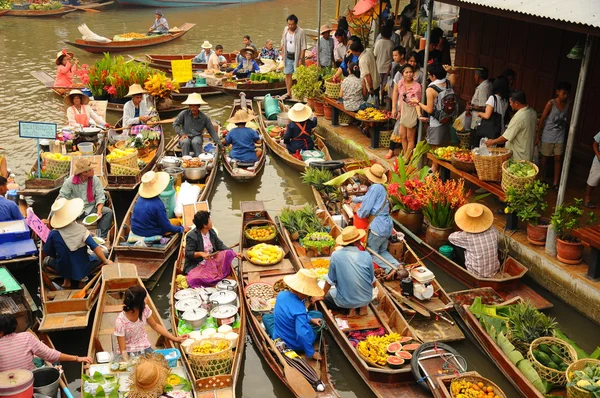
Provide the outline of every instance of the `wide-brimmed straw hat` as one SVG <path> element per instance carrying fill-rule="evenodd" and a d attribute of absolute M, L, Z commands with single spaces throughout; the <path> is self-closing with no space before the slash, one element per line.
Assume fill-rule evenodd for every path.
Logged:
<path fill-rule="evenodd" d="M 230 123 L 236 124 L 241 123 L 246 123 L 251 121 L 255 119 L 256 117 L 251 110 L 249 110 L 239 109 L 234 115 L 234 117 L 228 119 L 227 122 Z"/>
<path fill-rule="evenodd" d="M 72 106 L 73 104 L 73 96 L 78 95 L 81 97 L 82 104 L 85 105 L 89 103 L 89 97 L 79 90 L 78 89 L 74 89 L 69 92 L 69 94 L 65 97 L 64 102 L 67 106 Z"/>
<path fill-rule="evenodd" d="M 318 276 L 313 270 L 309 269 L 300 269 L 296 274 L 292 275 L 288 275 L 283 278 L 284 281 L 289 288 L 295 291 L 311 297 L 319 297 L 324 295 L 324 291 L 318 285 Z"/>
<path fill-rule="evenodd" d="M 51 207 L 51 210 L 53 214 L 50 221 L 52 227 L 56 229 L 62 228 L 72 223 L 82 214 L 84 206 L 84 202 L 82 198 L 77 198 L 69 200 L 65 198 L 58 198 Z"/>
<path fill-rule="evenodd" d="M 146 91 L 142 88 L 140 84 L 134 84 L 129 87 L 129 90 L 126 96 L 127 97 L 131 97 L 138 94 L 147 94 L 147 91 Z"/>
<path fill-rule="evenodd" d="M 304 104 L 300 103 L 296 103 L 293 107 L 289 109 L 288 113 L 288 117 L 291 121 L 296 122 L 302 122 L 308 120 L 312 115 L 312 109 L 308 106 Z"/>
<path fill-rule="evenodd" d="M 476 203 L 472 203 L 464 205 L 457 210 L 455 216 L 455 224 L 462 230 L 469 233 L 480 233 L 485 231 L 493 225 L 494 218 L 492 211 L 484 205 Z"/>
<path fill-rule="evenodd" d="M 240 52 L 244 57 L 247 52 L 251 52 L 252 54 L 252 58 L 255 58 L 257 54 L 257 50 L 255 49 L 251 46 L 249 46 L 242 48 L 240 51 Z"/>
<path fill-rule="evenodd" d="M 322 34 L 326 32 L 331 32 L 333 29 L 328 25 L 322 25 L 320 28 L 320 34 Z"/>
<path fill-rule="evenodd" d="M 143 175 L 141 181 L 141 185 L 139 189 L 139 195 L 144 198 L 152 198 L 157 196 L 166 189 L 168 185 L 170 180 L 170 176 L 165 172 L 159 172 L 149 171 Z"/>
<path fill-rule="evenodd" d="M 191 93 L 193 94 L 189 94 L 185 101 L 182 102 L 182 104 L 187 105 L 205 105 L 209 104 L 205 102 L 202 97 L 201 94 L 197 93 Z"/>
<path fill-rule="evenodd" d="M 93 169 L 96 163 L 92 162 L 89 158 L 83 157 L 81 157 L 75 162 L 73 174 L 76 175 L 86 172 Z"/>
<path fill-rule="evenodd" d="M 60 65 L 61 63 L 62 57 L 66 55 L 70 55 L 73 59 L 74 55 L 74 54 L 70 52 L 67 52 L 66 49 L 61 50 L 63 51 L 58 52 L 55 61 L 56 65 Z"/>
<path fill-rule="evenodd" d="M 379 164 L 375 164 L 369 167 L 363 169 L 366 177 L 372 182 L 376 183 L 383 184 L 387 182 L 387 178 L 384 167 Z"/>
<path fill-rule="evenodd" d="M 170 373 L 167 361 L 162 354 L 153 353 L 141 356 L 129 376 L 129 391 L 127 396 L 130 398 L 157 398 L 162 395 L 167 379 Z"/>
<path fill-rule="evenodd" d="M 207 40 L 205 40 L 203 44 L 202 43 L 201 48 L 205 49 L 209 49 L 213 47 L 213 45 Z"/>
<path fill-rule="evenodd" d="M 365 230 L 356 228 L 355 226 L 348 226 L 343 229 L 341 234 L 336 238 L 336 244 L 342 246 L 346 246 L 354 242 L 362 239 L 366 234 Z"/>

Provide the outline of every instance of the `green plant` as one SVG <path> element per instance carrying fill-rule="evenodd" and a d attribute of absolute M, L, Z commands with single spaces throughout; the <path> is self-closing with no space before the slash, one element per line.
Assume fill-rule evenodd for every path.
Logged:
<path fill-rule="evenodd" d="M 117 98 L 122 98 L 127 94 L 129 87 L 133 84 L 139 84 L 143 86 L 148 77 L 154 74 L 159 74 L 164 77 L 164 72 L 157 71 L 149 67 L 147 63 L 129 62 L 125 60 L 123 56 L 115 56 L 111 57 L 109 53 L 104 53 L 104 57 L 99 60 L 89 68 L 88 74 L 89 82 L 86 84 L 94 96 L 100 96 L 109 94 Z"/>
<path fill-rule="evenodd" d="M 527 302 L 525 303 L 520 303 L 510 307 L 511 308 L 508 322 L 510 331 L 511 340 L 529 344 L 534 340 L 541 337 L 552 336 L 554 330 L 557 326 L 555 319 L 547 316 L 538 310 L 531 304 Z"/>
<path fill-rule="evenodd" d="M 411 28 L 412 32 L 416 35 L 423 36 L 426 34 L 428 22 L 425 20 L 421 19 L 420 22 L 419 26 L 419 30 L 417 33 L 417 19 L 415 18 L 412 23 Z M 432 29 L 438 27 L 438 23 L 435 19 L 432 22 Z"/>
<path fill-rule="evenodd" d="M 579 228 L 581 219 L 584 214 L 583 205 L 584 207 L 583 199 L 579 199 L 575 198 L 572 204 L 563 204 L 557 207 L 554 213 L 551 217 L 551 224 L 559 238 L 570 241 L 580 241 L 571 235 L 572 230 Z M 597 220 L 593 212 L 592 211 L 588 215 L 588 220 L 587 225 Z"/>
<path fill-rule="evenodd" d="M 292 92 L 295 97 L 303 101 L 305 98 L 312 99 L 320 98 L 321 94 L 321 81 L 319 81 L 319 68 L 315 65 L 308 66 L 301 65 L 296 70 L 295 74 L 296 84 L 292 88 Z"/>
<path fill-rule="evenodd" d="M 415 198 L 413 189 L 422 182 L 429 172 L 430 168 L 426 165 L 418 169 L 418 164 L 422 156 L 430 151 L 430 146 L 424 141 L 420 141 L 416 146 L 410 161 L 405 165 L 402 155 L 399 155 L 394 165 L 395 171 L 391 177 L 391 181 L 387 188 L 390 199 L 392 203 L 392 212 L 402 209 L 406 211 L 416 211 L 421 209 L 421 203 Z"/>
<path fill-rule="evenodd" d="M 537 225 L 542 212 L 547 208 L 547 202 L 545 197 L 548 189 L 548 185 L 537 179 L 532 182 L 527 184 L 522 191 L 518 191 L 511 187 L 507 190 L 506 200 L 507 206 L 505 209 L 505 213 L 515 213 L 520 220 L 524 222 L 528 222 L 533 225 Z"/>
<path fill-rule="evenodd" d="M 283 208 L 279 217 L 279 218 L 283 226 L 287 229 L 290 234 L 297 232 L 301 238 L 309 234 L 320 232 L 326 232 L 327 228 L 322 224 L 314 209 L 311 205 L 307 205 L 302 208 L 297 210 L 293 210 L 289 208 Z"/>

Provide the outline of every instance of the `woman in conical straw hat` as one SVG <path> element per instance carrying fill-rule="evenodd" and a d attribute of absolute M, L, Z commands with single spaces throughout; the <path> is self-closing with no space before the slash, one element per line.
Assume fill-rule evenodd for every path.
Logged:
<path fill-rule="evenodd" d="M 123 108 L 123 116 L 122 123 L 123 127 L 131 127 L 145 124 L 153 117 L 151 114 L 151 107 L 145 97 L 146 92 L 140 84 L 134 84 L 129 87 L 128 92 L 126 96 L 132 99 L 126 103 Z"/>
<path fill-rule="evenodd" d="M 248 77 L 253 72 L 259 72 L 260 68 L 254 58 L 256 57 L 257 53 L 256 48 L 249 46 L 247 46 L 240 51 L 240 54 L 244 57 L 238 65 L 231 73 L 234 74 L 238 77 Z"/>
<path fill-rule="evenodd" d="M 243 163 L 256 163 L 262 154 L 262 149 L 255 144 L 261 144 L 261 138 L 256 130 L 246 127 L 246 123 L 255 119 L 256 117 L 251 110 L 240 109 L 235 113 L 233 117 L 226 121 L 236 125 L 221 142 L 225 145 L 233 145 L 228 157 L 232 160 Z"/>
<path fill-rule="evenodd" d="M 78 89 L 74 89 L 69 92 L 69 94 L 65 97 L 64 102 L 67 107 L 67 111 L 66 112 L 68 121 L 71 126 L 80 127 L 89 127 L 92 121 L 99 126 L 110 127 L 110 125 L 88 105 L 90 99 Z"/>
<path fill-rule="evenodd" d="M 283 291 L 278 294 L 273 314 L 263 315 L 263 323 L 268 334 L 274 339 L 279 338 L 284 341 L 288 348 L 305 353 L 307 357 L 317 359 L 321 358 L 319 353 L 315 351 L 313 345 L 323 324 L 323 315 L 318 311 L 307 311 L 304 302 L 307 298 L 322 297 L 325 292 L 318 286 L 317 275 L 312 269 L 300 269 L 295 275 L 285 275 L 283 279 L 290 291 Z"/>
<path fill-rule="evenodd" d="M 50 224 L 53 229 L 50 233 L 43 247 L 43 253 L 48 257 L 44 262 L 44 266 L 53 270 L 64 278 L 63 288 L 71 288 L 73 281 L 78 281 L 81 285 L 86 279 L 91 271 L 98 265 L 105 265 L 113 262 L 106 258 L 101 247 L 95 242 L 88 229 L 82 225 L 75 222 L 84 209 L 84 201 L 80 198 L 70 199 L 58 198 L 51 207 L 51 215 Z M 94 255 L 88 255 L 88 248 L 93 251 Z"/>
<path fill-rule="evenodd" d="M 470 203 L 464 205 L 457 210 L 455 216 L 455 223 L 462 231 L 454 232 L 449 236 L 449 240 L 453 247 L 459 264 L 464 266 L 469 271 L 480 277 L 488 278 L 497 273 L 500 267 L 498 256 L 498 235 L 496 230 L 493 226 L 494 217 L 492 211 L 487 207 L 481 204 L 475 203 Z"/>
<path fill-rule="evenodd" d="M 69 88 L 73 86 L 73 78 L 78 69 L 79 61 L 74 58 L 74 54 L 64 49 L 62 51 L 58 52 L 56 56 L 55 63 L 57 66 L 57 70 L 56 77 L 54 83 L 54 87 L 63 88 L 61 89 Z"/>
<path fill-rule="evenodd" d="M 313 130 L 317 125 L 317 119 L 314 115 L 310 107 L 301 103 L 296 103 L 288 112 L 288 117 L 290 121 L 285 132 L 283 139 L 287 149 L 290 154 L 299 156 L 299 152 L 305 150 L 314 150 L 314 141 L 312 135 Z"/>
<path fill-rule="evenodd" d="M 183 227 L 179 225 L 173 225 L 172 220 L 169 220 L 164 204 L 159 197 L 159 194 L 165 190 L 170 182 L 170 178 L 169 174 L 162 172 L 149 171 L 142 176 L 141 183 L 138 193 L 139 195 L 134 206 L 133 213 L 131 217 L 131 231 L 128 241 L 133 243 L 139 240 L 143 240 L 147 242 L 151 240 L 160 240 L 164 235 L 183 233 L 188 231 L 190 227 Z"/>

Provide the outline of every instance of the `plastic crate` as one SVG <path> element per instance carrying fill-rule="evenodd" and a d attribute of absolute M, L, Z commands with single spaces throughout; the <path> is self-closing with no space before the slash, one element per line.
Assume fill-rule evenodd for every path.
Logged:
<path fill-rule="evenodd" d="M 177 364 L 178 360 L 181 356 L 181 354 L 179 350 L 175 348 L 169 348 L 165 349 L 158 349 L 153 352 L 155 352 L 161 354 L 166 358 L 168 362 L 168 366 L 172 368 L 177 367 Z M 167 359 L 166 357 L 173 352 L 177 353 L 175 358 L 173 358 Z"/>

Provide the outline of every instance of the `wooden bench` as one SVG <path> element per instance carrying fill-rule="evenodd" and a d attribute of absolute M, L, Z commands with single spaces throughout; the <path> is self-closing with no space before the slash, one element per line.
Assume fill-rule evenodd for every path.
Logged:
<path fill-rule="evenodd" d="M 586 244 L 590 246 L 592 255 L 591 263 L 588 266 L 588 271 L 587 276 L 594 280 L 600 279 L 600 225 L 592 225 L 594 226 L 589 226 L 572 231 L 572 235 L 576 237 Z"/>
<path fill-rule="evenodd" d="M 346 110 L 343 104 L 336 102 L 338 100 L 324 96 L 322 98 L 323 102 L 331 106 L 332 106 L 332 118 L 331 122 L 332 126 L 339 126 L 339 113 L 342 112 L 348 115 L 353 118 L 356 118 L 357 114 L 354 112 Z M 382 121 L 362 121 L 362 123 L 368 127 L 370 133 L 371 143 L 370 148 L 375 149 L 379 147 L 379 143 L 381 127 L 383 123 L 387 123 L 389 121 L 387 119 Z"/>

